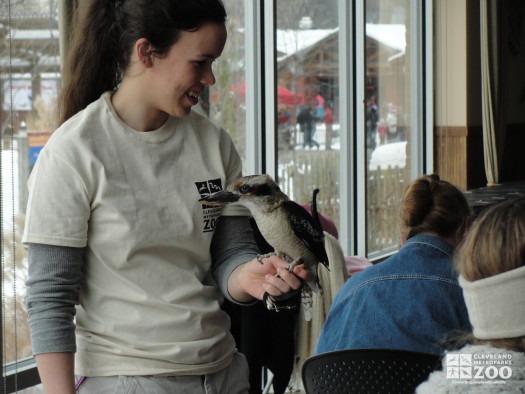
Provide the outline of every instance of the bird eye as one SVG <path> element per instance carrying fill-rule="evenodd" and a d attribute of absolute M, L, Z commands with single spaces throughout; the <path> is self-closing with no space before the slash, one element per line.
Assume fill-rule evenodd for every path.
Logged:
<path fill-rule="evenodd" d="M 244 194 L 248 192 L 250 189 L 251 188 L 247 185 L 243 185 L 242 187 L 241 185 L 240 192 Z"/>

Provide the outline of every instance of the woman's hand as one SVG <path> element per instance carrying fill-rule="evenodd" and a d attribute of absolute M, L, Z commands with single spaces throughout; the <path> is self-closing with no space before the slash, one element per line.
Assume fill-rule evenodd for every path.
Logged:
<path fill-rule="evenodd" d="M 289 263 L 277 256 L 272 256 L 262 259 L 262 265 L 256 258 L 250 261 L 237 267 L 230 276 L 228 283 L 228 290 L 232 298 L 239 302 L 249 302 L 255 298 L 261 300 L 265 292 L 272 296 L 278 296 L 300 288 L 302 284 L 301 280 L 312 281 L 315 275 L 301 264 L 294 267 L 293 273 L 288 271 Z"/>

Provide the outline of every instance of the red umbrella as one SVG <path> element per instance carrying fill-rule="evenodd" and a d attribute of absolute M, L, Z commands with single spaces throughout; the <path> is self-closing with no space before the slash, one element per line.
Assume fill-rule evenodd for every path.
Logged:
<path fill-rule="evenodd" d="M 281 103 L 291 105 L 300 104 L 302 101 L 302 96 L 298 94 L 295 94 L 287 89 L 281 86 L 278 86 L 277 89 L 278 102 Z"/>
<path fill-rule="evenodd" d="M 300 104 L 303 100 L 302 96 L 298 94 L 295 94 L 289 90 L 281 86 L 277 86 L 277 94 L 278 102 L 289 105 Z M 247 82 L 243 81 L 239 83 L 235 83 L 231 85 L 231 91 L 234 95 L 245 96 L 246 92 L 246 83 Z"/>

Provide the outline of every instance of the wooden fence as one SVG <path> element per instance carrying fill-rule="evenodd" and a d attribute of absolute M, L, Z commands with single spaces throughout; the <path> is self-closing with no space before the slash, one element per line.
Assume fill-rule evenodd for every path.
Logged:
<path fill-rule="evenodd" d="M 378 252 L 392 249 L 399 245 L 398 226 L 397 228 L 398 211 L 401 199 L 407 185 L 407 177 L 406 172 L 403 168 L 395 167 L 393 168 L 389 167 L 386 169 L 373 170 L 368 172 L 367 193 L 367 248 L 369 252 Z"/>

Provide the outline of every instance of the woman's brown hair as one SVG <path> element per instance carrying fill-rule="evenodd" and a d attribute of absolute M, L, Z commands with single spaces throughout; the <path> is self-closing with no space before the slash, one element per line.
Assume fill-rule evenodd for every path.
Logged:
<path fill-rule="evenodd" d="M 399 230 L 401 238 L 406 240 L 415 235 L 423 233 L 432 233 L 444 238 L 454 235 L 459 231 L 463 231 L 470 215 L 470 209 L 464 195 L 458 188 L 446 181 L 441 180 L 437 174 L 423 176 L 413 181 L 408 187 L 402 199 L 399 211 Z"/>
<path fill-rule="evenodd" d="M 134 43 L 141 38 L 146 38 L 153 47 L 156 56 L 163 56 L 178 39 L 181 31 L 195 31 L 207 22 L 224 23 L 226 19 L 226 12 L 221 0 L 92 0 L 73 35 L 71 47 L 65 62 L 63 86 L 59 100 L 59 125 L 100 97 L 103 92 L 116 89 L 129 64 Z"/>

